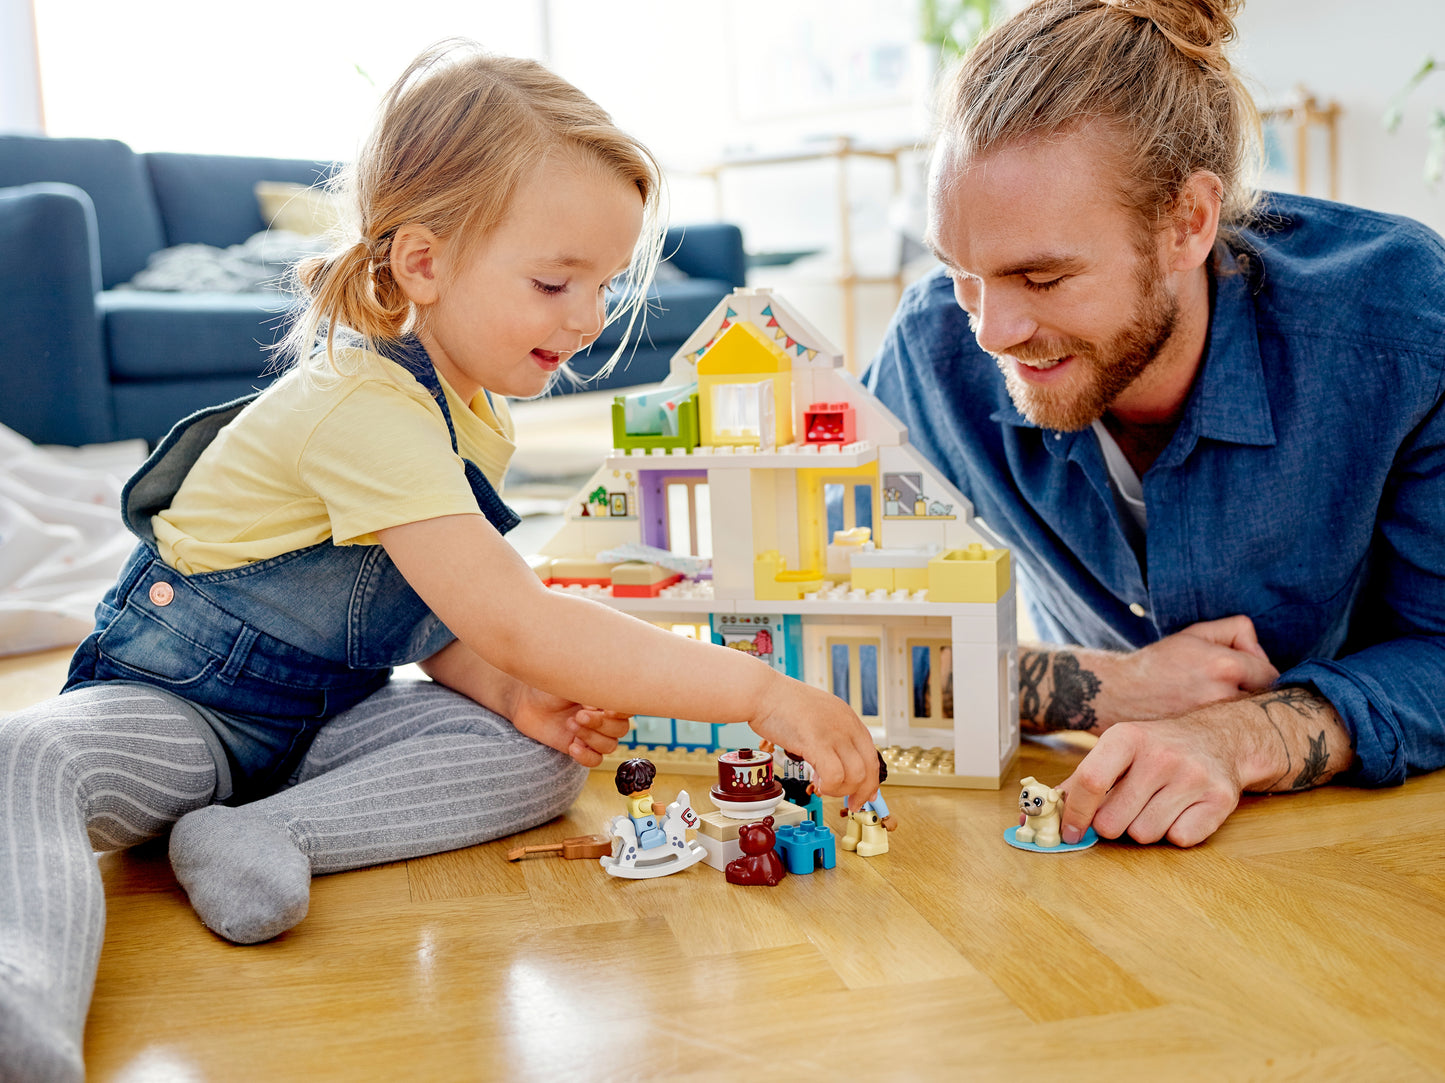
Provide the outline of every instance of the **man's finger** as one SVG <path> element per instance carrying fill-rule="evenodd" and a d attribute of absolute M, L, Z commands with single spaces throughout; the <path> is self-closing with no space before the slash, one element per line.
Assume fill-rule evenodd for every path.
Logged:
<path fill-rule="evenodd" d="M 1136 744 L 1129 730 L 1129 723 L 1110 727 L 1072 773 L 1059 787 L 1067 794 L 1060 829 L 1066 842 L 1076 843 L 1092 823 L 1096 814 L 1119 779 L 1126 775 L 1136 755 Z"/>

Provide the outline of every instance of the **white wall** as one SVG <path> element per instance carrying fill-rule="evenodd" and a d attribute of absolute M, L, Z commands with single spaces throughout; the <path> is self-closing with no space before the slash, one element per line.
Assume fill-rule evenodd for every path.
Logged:
<path fill-rule="evenodd" d="M 35 32 L 31 0 L 0 0 L 0 132 L 39 133 L 43 128 L 39 78 L 35 50 Z"/>
<path fill-rule="evenodd" d="M 1430 0 L 1251 0 L 1241 18 L 1236 64 L 1252 78 L 1261 98 L 1288 94 L 1297 84 L 1306 86 L 1323 101 L 1334 100 L 1341 104 L 1339 191 L 1340 200 L 1417 218 L 1445 234 L 1445 183 L 1430 190 L 1422 180 L 1426 143 L 1426 121 L 1430 108 L 1445 108 L 1445 72 L 1435 74 L 1409 99 L 1404 123 L 1395 135 L 1385 133 L 1382 119 L 1389 101 L 1429 53 L 1445 63 L 1445 1 Z"/>

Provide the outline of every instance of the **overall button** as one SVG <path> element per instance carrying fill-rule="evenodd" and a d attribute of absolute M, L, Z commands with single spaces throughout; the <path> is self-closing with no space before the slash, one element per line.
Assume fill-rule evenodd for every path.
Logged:
<path fill-rule="evenodd" d="M 167 582 L 159 581 L 150 586 L 149 593 L 150 602 L 158 606 L 165 606 L 170 604 L 174 597 L 174 588 Z"/>
<path fill-rule="evenodd" d="M 1129 609 L 1132 614 L 1141 618 L 1145 617 L 1147 612 L 1144 606 L 1136 602 L 1129 605 Z M 163 585 L 158 583 L 158 586 Z"/>

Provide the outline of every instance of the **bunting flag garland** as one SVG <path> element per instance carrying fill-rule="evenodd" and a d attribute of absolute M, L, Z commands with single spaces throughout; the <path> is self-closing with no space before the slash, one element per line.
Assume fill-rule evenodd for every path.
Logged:
<path fill-rule="evenodd" d="M 792 350 L 797 357 L 806 355 L 809 361 L 815 359 L 819 349 L 809 347 L 790 336 L 782 329 L 770 303 L 759 312 L 761 316 L 767 317 L 766 327 L 776 329 L 774 336 L 775 341 L 783 341 L 785 350 Z M 700 359 L 716 342 L 723 332 L 729 328 L 738 318 L 737 310 L 727 307 L 722 321 L 717 331 L 703 346 L 689 355 L 695 360 Z"/>

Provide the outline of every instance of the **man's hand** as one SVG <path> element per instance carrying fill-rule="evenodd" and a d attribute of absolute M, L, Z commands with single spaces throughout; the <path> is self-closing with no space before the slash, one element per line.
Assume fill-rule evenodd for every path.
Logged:
<path fill-rule="evenodd" d="M 1332 705 L 1307 688 L 1287 687 L 1244 699 L 1208 706 L 1176 719 L 1120 723 L 1107 729 L 1071 776 L 1060 785 L 1067 797 L 1061 827 L 1064 841 L 1073 843 L 1090 824 L 1104 838 L 1130 837 L 1146 844 L 1165 838 L 1179 846 L 1197 845 L 1219 828 L 1238 803 L 1242 792 L 1283 792 L 1319 786 L 1350 765 L 1354 755 L 1348 732 Z"/>
<path fill-rule="evenodd" d="M 1173 718 L 1210 703 L 1236 698 L 1242 693 L 1258 692 L 1271 687 L 1280 676 L 1258 641 L 1251 619 L 1242 615 L 1194 624 L 1122 658 L 1115 687 L 1100 692 L 1110 714 L 1115 719 Z"/>
<path fill-rule="evenodd" d="M 1108 728 L 1071 776 L 1058 787 L 1067 795 L 1060 829 L 1065 843 L 1076 843 L 1091 824 L 1102 838 L 1117 838 L 1126 833 L 1138 842 L 1149 843 L 1165 838 L 1179 846 L 1193 846 L 1215 832 L 1237 805 L 1243 790 L 1225 732 L 1187 718 L 1136 723 L 1120 723 Z"/>
<path fill-rule="evenodd" d="M 1260 646 L 1249 617 L 1235 616 L 1193 625 L 1131 653 L 1076 649 L 1023 649 L 1020 659 L 1020 714 L 1026 728 L 1037 732 L 1070 729 L 1101 733 L 1116 722 L 1177 717 L 1208 704 L 1269 688 L 1279 675 Z"/>
<path fill-rule="evenodd" d="M 566 753 L 575 761 L 587 767 L 598 766 L 606 754 L 614 750 L 629 728 L 630 716 L 582 705 L 524 685 L 519 685 L 509 718 L 518 731 L 547 746 Z"/>

